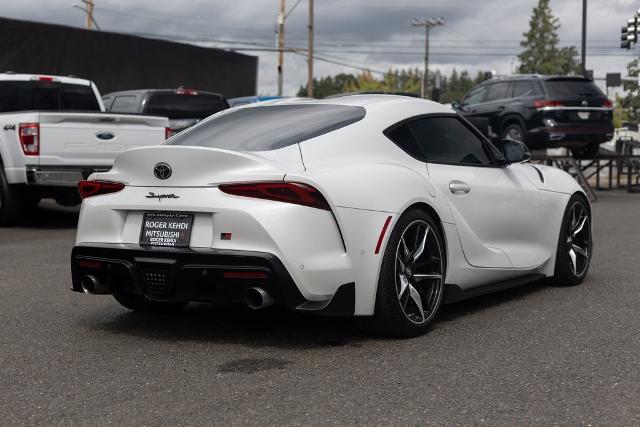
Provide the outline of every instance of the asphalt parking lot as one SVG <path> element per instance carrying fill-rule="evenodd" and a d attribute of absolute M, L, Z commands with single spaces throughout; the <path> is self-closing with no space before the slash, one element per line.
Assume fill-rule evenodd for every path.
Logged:
<path fill-rule="evenodd" d="M 144 315 L 128 312 L 109 297 L 88 296 L 70 292 L 69 258 L 78 210 L 54 208 L 47 204 L 26 219 L 24 227 L 0 230 L 0 424 L 347 424 L 485 424 L 489 425 L 576 424 L 639 425 L 640 419 L 640 194 L 601 192 L 594 206 L 595 252 L 588 278 L 581 287 L 563 288 L 537 284 L 447 306 L 429 335 L 409 340 L 374 339 L 360 333 L 352 319 L 315 318 L 275 311 L 251 312 L 241 307 L 191 306 L 180 315 Z"/>

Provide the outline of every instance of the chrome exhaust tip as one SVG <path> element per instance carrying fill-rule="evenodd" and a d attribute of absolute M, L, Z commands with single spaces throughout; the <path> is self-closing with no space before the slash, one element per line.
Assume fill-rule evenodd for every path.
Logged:
<path fill-rule="evenodd" d="M 81 286 L 84 293 L 88 294 L 97 295 L 104 294 L 108 293 L 108 289 L 93 275 L 86 275 L 81 278 Z"/>
<path fill-rule="evenodd" d="M 256 310 L 268 307 L 274 304 L 275 301 L 273 299 L 264 289 L 256 287 L 251 287 L 246 290 L 244 294 L 245 303 L 252 309 Z"/>

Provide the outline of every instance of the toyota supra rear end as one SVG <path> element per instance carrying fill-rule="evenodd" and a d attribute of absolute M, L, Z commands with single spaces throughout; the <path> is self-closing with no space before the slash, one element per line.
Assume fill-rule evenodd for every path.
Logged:
<path fill-rule="evenodd" d="M 329 315 L 365 316 L 372 328 L 392 335 L 411 336 L 423 333 L 433 321 L 442 303 L 551 276 L 566 284 L 577 284 L 585 277 L 590 259 L 591 237 L 590 209 L 582 191 L 569 175 L 547 167 L 527 165 L 527 148 L 517 142 L 500 151 L 454 111 L 432 102 L 400 96 L 358 95 L 321 101 L 281 101 L 267 105 L 253 105 L 223 111 L 178 134 L 161 146 L 133 149 L 119 156 L 110 172 L 96 173 L 78 185 L 83 201 L 71 262 L 73 291 L 113 296 L 121 305 L 133 310 L 178 309 L 190 302 L 240 302 L 256 310 L 273 305 L 297 311 Z M 444 145 L 429 148 L 442 139 Z"/>

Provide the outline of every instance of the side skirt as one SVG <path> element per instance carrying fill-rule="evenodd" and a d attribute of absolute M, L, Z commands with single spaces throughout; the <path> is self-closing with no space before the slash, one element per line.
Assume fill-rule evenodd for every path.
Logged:
<path fill-rule="evenodd" d="M 445 304 L 496 292 L 527 284 L 544 279 L 546 276 L 543 274 L 532 274 L 515 278 L 504 281 L 481 286 L 465 290 L 454 284 L 445 284 Z"/>

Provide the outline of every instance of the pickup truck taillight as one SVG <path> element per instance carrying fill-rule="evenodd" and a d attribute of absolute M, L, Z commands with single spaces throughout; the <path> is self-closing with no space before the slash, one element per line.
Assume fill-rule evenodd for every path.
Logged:
<path fill-rule="evenodd" d="M 83 199 L 94 196 L 101 195 L 118 192 L 124 189 L 125 185 L 121 183 L 104 181 L 87 181 L 83 180 L 78 183 L 78 190 L 81 198 Z"/>
<path fill-rule="evenodd" d="M 173 134 L 173 132 L 171 128 L 169 127 L 165 127 L 165 139 L 169 139 Z"/>
<path fill-rule="evenodd" d="M 19 132 L 18 134 L 22 149 L 25 155 L 39 155 L 39 147 L 40 149 L 39 141 L 40 131 L 38 123 L 19 123 Z"/>

